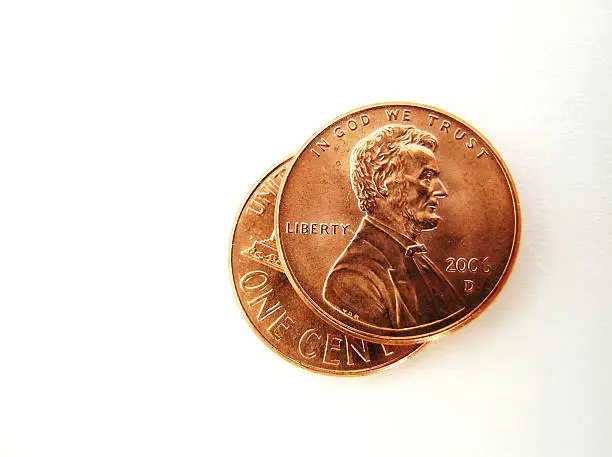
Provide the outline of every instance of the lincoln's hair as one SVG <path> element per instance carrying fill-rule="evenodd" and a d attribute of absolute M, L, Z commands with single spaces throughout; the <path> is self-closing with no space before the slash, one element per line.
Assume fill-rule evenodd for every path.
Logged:
<path fill-rule="evenodd" d="M 429 133 L 418 129 L 414 126 L 397 124 L 389 124 L 378 129 L 362 139 L 352 149 L 350 161 L 350 173 L 352 187 L 358 199 L 359 208 L 368 213 L 372 212 L 376 205 L 376 198 L 386 197 L 388 193 L 388 184 L 394 179 L 406 160 L 411 158 L 411 152 L 404 147 L 410 145 L 418 145 L 426 147 L 434 152 L 438 145 L 437 139 Z"/>

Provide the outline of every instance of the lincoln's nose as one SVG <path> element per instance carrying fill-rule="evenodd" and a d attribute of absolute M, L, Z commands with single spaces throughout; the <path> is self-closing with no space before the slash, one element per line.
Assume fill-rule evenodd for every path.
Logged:
<path fill-rule="evenodd" d="M 447 190 L 443 183 L 440 179 L 437 179 L 436 183 L 436 187 L 432 195 L 438 198 L 444 198 L 448 195 Z"/>

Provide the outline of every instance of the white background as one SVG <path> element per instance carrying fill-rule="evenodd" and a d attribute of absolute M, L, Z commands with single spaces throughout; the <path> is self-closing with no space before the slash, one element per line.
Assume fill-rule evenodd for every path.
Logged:
<path fill-rule="evenodd" d="M 197 456 L 208 455 L 603 456 L 612 455 L 611 210 L 612 7 L 607 1 L 495 2 L 271 2 L 123 1 L 2 2 L 0 9 L 0 456 Z M 479 129 L 499 149 L 514 177 L 522 204 L 523 232 L 520 252 L 511 278 L 490 308 L 470 325 L 430 345 L 413 359 L 372 377 L 341 379 L 309 373 L 285 362 L 263 345 L 246 325 L 233 298 L 227 268 L 228 241 L 234 217 L 249 189 L 273 164 L 296 149 L 327 121 L 361 105 L 390 100 L 413 101 L 437 106 L 458 115 Z"/>

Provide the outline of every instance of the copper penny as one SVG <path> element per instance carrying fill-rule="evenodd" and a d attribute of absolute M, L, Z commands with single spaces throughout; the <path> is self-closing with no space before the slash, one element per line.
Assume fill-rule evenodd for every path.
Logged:
<path fill-rule="evenodd" d="M 235 294 L 247 320 L 259 337 L 270 347 L 287 360 L 299 366 L 317 372 L 335 375 L 361 375 L 370 373 L 412 354 L 423 345 L 400 346 L 386 345 L 369 342 L 344 334 L 328 324 L 305 305 L 289 283 L 279 260 L 274 232 L 274 208 L 278 190 L 286 174 L 291 158 L 270 171 L 250 193 L 239 214 L 233 232 L 230 250 L 230 268 Z"/>
<path fill-rule="evenodd" d="M 282 263 L 292 284 L 311 309 L 332 325 L 355 337 L 387 344 L 411 344 L 431 339 L 470 321 L 489 304 L 508 276 L 517 251 L 520 229 L 519 203 L 509 171 L 492 144 L 470 125 L 453 115 L 429 106 L 400 102 L 364 107 L 337 118 L 315 134 L 302 148 L 289 170 L 277 204 L 276 230 Z"/>

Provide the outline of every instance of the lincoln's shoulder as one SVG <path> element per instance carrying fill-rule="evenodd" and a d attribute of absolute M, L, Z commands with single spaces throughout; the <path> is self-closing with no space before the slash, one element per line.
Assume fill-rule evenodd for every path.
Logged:
<path fill-rule="evenodd" d="M 336 271 L 345 269 L 352 270 L 356 272 L 362 271 L 372 270 L 378 273 L 386 275 L 389 268 L 394 268 L 386 254 L 388 250 L 386 245 L 387 241 L 377 233 L 377 229 L 364 220 L 355 234 L 353 238 L 339 257 L 330 271 L 330 274 Z"/>
<path fill-rule="evenodd" d="M 371 240 L 370 228 L 362 222 L 355 235 L 331 268 L 324 284 L 323 297 L 331 305 L 342 310 L 348 310 L 359 315 L 362 319 L 385 326 L 389 326 L 386 308 L 392 304 L 392 297 L 389 292 L 394 289 L 389 275 L 389 270 L 392 266 L 386 256 Z"/>

